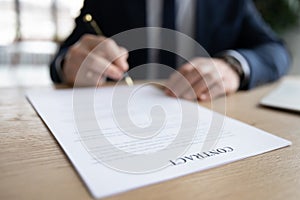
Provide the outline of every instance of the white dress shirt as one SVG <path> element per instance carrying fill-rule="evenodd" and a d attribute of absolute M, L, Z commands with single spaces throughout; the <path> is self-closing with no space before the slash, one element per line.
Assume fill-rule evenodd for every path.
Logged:
<path fill-rule="evenodd" d="M 189 36 L 194 38 L 195 28 L 195 8 L 196 0 L 175 0 L 175 16 L 176 14 L 175 28 L 176 30 Z M 162 11 L 163 9 L 163 0 L 146 0 L 147 17 L 146 22 L 148 27 L 162 27 L 163 15 Z M 148 43 L 154 44 L 158 44 L 162 41 L 158 31 L 153 34 L 148 34 Z M 158 77 L 158 71 L 156 67 L 148 67 L 147 70 L 147 79 L 154 79 Z M 189 55 L 195 55 L 194 49 L 189 48 L 178 48 L 177 51 L 178 54 Z M 157 63 L 159 62 L 158 58 L 157 51 L 149 51 L 149 61 L 152 63 Z M 179 39 L 175 42 L 177 42 L 177 46 L 185 46 L 181 44 L 183 41 Z"/>

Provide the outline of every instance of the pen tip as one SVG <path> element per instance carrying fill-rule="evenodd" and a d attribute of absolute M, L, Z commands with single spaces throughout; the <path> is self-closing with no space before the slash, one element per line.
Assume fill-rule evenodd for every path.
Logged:
<path fill-rule="evenodd" d="M 134 85 L 133 81 L 130 77 L 126 77 L 125 80 L 126 84 L 129 86 L 133 86 Z"/>
<path fill-rule="evenodd" d="M 132 79 L 128 74 L 126 71 L 124 74 L 126 84 L 129 86 L 133 86 L 134 84 L 133 80 Z"/>

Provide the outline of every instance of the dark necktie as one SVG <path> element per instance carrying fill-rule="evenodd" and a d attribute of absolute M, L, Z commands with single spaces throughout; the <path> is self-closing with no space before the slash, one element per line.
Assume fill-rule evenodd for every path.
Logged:
<path fill-rule="evenodd" d="M 175 0 L 164 0 L 163 6 L 162 23 L 162 27 L 170 29 L 175 30 L 175 22 L 176 18 L 175 13 Z M 160 63 L 168 66 L 174 68 L 176 68 L 176 57 L 174 53 L 169 53 L 171 52 L 161 50 L 159 53 L 159 58 Z M 174 51 L 176 48 L 176 39 L 173 34 L 169 35 L 163 34 L 161 36 L 161 41 L 164 47 L 165 46 L 166 46 Z"/>
<path fill-rule="evenodd" d="M 164 0 L 163 7 L 163 20 L 162 27 L 164 28 L 175 29 L 175 0 Z"/>

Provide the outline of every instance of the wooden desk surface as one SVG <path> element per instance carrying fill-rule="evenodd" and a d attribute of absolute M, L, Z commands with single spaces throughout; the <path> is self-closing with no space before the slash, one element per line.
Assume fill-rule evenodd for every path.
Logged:
<path fill-rule="evenodd" d="M 249 158 L 205 171 L 196 173 L 180 178 L 135 190 L 108 198 L 109 199 L 232 199 L 268 199 L 272 200 L 291 199 L 300 200 L 300 114 L 270 109 L 258 106 L 259 100 L 278 84 L 276 83 L 255 89 L 249 92 L 243 92 L 227 97 L 226 105 L 227 115 L 292 141 L 292 146 Z M 27 101 L 24 96 L 25 89 L 19 88 L 0 89 L 0 196 L 2 200 L 11 199 L 93 199 L 70 163 L 68 159 L 52 135 Z M 224 101 L 224 97 L 215 101 L 217 111 Z M 209 104 L 202 104 L 208 107 Z"/>

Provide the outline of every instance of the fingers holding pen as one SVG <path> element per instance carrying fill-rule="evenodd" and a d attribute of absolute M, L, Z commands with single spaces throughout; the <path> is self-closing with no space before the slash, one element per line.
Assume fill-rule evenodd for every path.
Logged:
<path fill-rule="evenodd" d="M 102 76 L 111 78 L 117 80 L 121 79 L 123 77 L 123 73 L 127 71 L 129 67 L 127 62 L 128 54 L 126 49 L 117 45 L 116 42 L 111 39 L 108 39 L 102 36 L 97 36 L 88 34 L 83 36 L 79 41 L 70 47 L 65 58 L 65 61 L 63 69 L 65 76 L 67 82 L 71 84 L 75 82 L 77 72 L 82 65 L 85 69 L 83 70 L 90 76 L 81 76 L 81 78 L 97 80 L 93 77 L 98 77 L 98 79 L 103 79 Z M 83 84 L 86 85 L 94 85 L 96 81 L 87 80 L 85 81 L 90 84 Z"/>
<path fill-rule="evenodd" d="M 94 44 L 97 43 L 96 47 L 92 45 L 89 47 L 93 47 L 93 49 L 91 49 L 92 52 L 96 57 L 103 58 L 98 60 L 102 61 L 102 62 L 99 63 L 99 68 L 103 68 L 103 66 L 106 67 L 107 72 L 104 74 L 110 78 L 115 79 L 119 79 L 123 77 L 121 76 L 116 76 L 118 70 L 120 74 L 122 74 L 128 70 L 129 66 L 127 61 L 128 55 L 128 51 L 123 47 L 118 46 L 116 42 L 110 38 L 106 38 L 102 36 L 95 36 L 94 41 L 95 39 Z M 106 65 L 108 64 L 107 62 L 111 63 L 111 65 Z M 103 61 L 104 58 L 108 62 Z M 106 64 L 105 66 L 103 65 Z"/>

